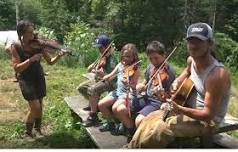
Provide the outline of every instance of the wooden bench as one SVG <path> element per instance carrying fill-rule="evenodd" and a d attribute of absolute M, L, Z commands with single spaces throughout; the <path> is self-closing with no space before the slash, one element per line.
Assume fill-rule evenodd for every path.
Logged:
<path fill-rule="evenodd" d="M 111 132 L 100 132 L 98 128 L 99 127 L 92 126 L 94 127 L 86 127 L 86 129 L 89 135 L 92 139 L 98 148 L 120 148 L 125 144 L 127 143 L 127 138 L 124 136 L 114 136 L 109 133 Z M 75 113 L 84 121 L 86 120 L 88 116 L 88 112 L 83 110 L 82 108 L 87 106 L 88 104 L 88 102 L 83 96 L 79 95 L 80 96 L 66 97 L 64 99 L 72 111 Z"/>
<path fill-rule="evenodd" d="M 200 137 L 200 140 L 202 147 L 211 147 L 210 141 L 212 141 L 212 147 L 217 147 L 216 145 L 220 146 L 221 147 L 234 148 L 238 148 L 238 139 L 234 138 L 233 138 L 225 133 L 226 132 L 238 129 L 238 118 L 232 117 L 231 115 L 227 114 L 225 118 L 225 120 L 216 131 L 215 135 L 206 137 Z M 92 126 L 94 127 L 87 127 L 86 129 L 88 133 L 98 148 L 120 148 L 127 143 L 127 138 L 124 136 L 114 136 L 109 133 L 111 132 L 100 132 L 98 128 L 99 127 Z M 84 121 L 85 121 L 88 116 L 88 112 L 83 110 L 82 109 L 82 108 L 87 106 L 88 102 L 83 96 L 79 95 L 78 96 L 66 97 L 64 99 L 71 110 L 75 113 Z"/>

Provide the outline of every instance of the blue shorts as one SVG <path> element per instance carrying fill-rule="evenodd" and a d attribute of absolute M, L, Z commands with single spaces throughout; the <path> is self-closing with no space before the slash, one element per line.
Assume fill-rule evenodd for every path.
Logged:
<path fill-rule="evenodd" d="M 149 98 L 145 97 L 140 97 L 138 98 L 134 98 L 131 103 L 131 111 L 135 114 L 137 115 L 140 114 L 144 116 L 146 116 L 150 113 L 159 109 L 160 109 L 160 107 L 162 103 L 161 101 L 153 99 L 148 97 Z"/>

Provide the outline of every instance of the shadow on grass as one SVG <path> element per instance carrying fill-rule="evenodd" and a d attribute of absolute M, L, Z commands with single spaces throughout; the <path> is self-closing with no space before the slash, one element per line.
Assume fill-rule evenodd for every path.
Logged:
<path fill-rule="evenodd" d="M 78 137 L 72 136 L 72 133 L 63 132 L 61 133 L 55 133 L 36 140 L 35 143 L 39 144 L 40 143 L 48 148 L 96 148 L 96 147 L 89 137 L 83 140 Z"/>
<path fill-rule="evenodd" d="M 82 127 L 82 120 L 77 114 L 72 111 L 71 110 L 71 115 L 73 119 L 72 128 L 73 126 L 74 130 L 72 133 L 72 130 L 65 130 L 55 133 L 52 134 L 43 138 L 37 139 L 35 142 L 39 144 L 40 143 L 44 145 L 48 148 L 97 148 L 93 141 L 91 139 L 88 135 L 84 127 Z"/>

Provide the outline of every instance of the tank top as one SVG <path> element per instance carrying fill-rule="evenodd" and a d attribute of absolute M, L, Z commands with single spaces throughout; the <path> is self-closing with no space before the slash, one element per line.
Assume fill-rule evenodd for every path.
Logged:
<path fill-rule="evenodd" d="M 191 73 L 190 77 L 194 84 L 196 90 L 194 94 L 191 96 L 193 96 L 189 102 L 188 101 L 189 106 L 193 107 L 194 108 L 203 108 L 204 106 L 205 91 L 206 91 L 204 87 L 205 86 L 205 82 L 210 72 L 216 67 L 224 67 L 224 65 L 216 60 L 215 58 L 212 58 L 212 62 L 205 70 L 198 74 L 195 70 L 194 67 L 194 62 L 192 59 L 191 69 Z M 227 111 L 227 109 L 230 93 L 230 88 L 231 84 L 229 84 L 229 88 L 225 93 L 221 100 L 220 109 L 217 111 L 213 120 L 217 123 L 221 123 L 224 118 Z"/>
<path fill-rule="evenodd" d="M 40 60 L 39 62 L 35 62 L 30 64 L 24 71 L 17 73 L 17 79 L 22 80 L 33 81 L 37 81 L 43 77 L 44 77 L 44 74 L 43 69 L 40 63 Z M 20 44 L 19 43 L 15 43 L 13 44 L 20 58 L 20 61 L 23 62 L 28 59 L 34 55 L 34 53 L 24 51 Z"/>
<path fill-rule="evenodd" d="M 117 83 L 116 95 L 119 97 L 120 96 L 124 96 L 127 92 L 127 88 L 123 82 L 123 70 L 122 65 L 120 62 L 118 65 Z M 134 97 L 136 96 L 136 91 L 134 88 L 131 93 L 131 96 Z"/>

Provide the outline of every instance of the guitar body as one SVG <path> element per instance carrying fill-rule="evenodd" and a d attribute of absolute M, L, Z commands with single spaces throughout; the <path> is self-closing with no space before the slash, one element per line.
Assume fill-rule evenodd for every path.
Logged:
<path fill-rule="evenodd" d="M 178 104 L 184 106 L 192 91 L 194 87 L 194 84 L 192 80 L 188 78 L 186 78 L 183 82 L 180 87 L 175 94 L 176 94 L 174 98 L 174 101 Z"/>
<path fill-rule="evenodd" d="M 186 102 L 189 98 L 194 87 L 194 84 L 191 79 L 187 78 L 182 82 L 182 83 L 178 90 L 176 91 L 171 100 L 175 101 L 178 104 L 182 106 L 183 106 L 187 103 Z M 164 110 L 163 121 L 166 121 L 167 118 L 172 109 L 171 105 L 170 104 L 169 109 Z"/>

